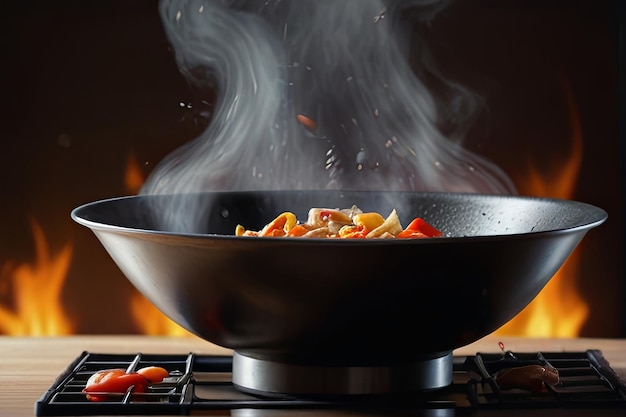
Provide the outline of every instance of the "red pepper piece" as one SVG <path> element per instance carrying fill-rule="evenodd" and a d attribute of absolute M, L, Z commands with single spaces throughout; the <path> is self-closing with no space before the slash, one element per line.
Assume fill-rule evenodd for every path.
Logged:
<path fill-rule="evenodd" d="M 331 220 L 332 214 L 332 212 L 323 210 L 325 211 L 320 211 L 320 217 L 323 221 L 327 221 Z"/>
<path fill-rule="evenodd" d="M 397 237 L 403 238 L 404 237 L 437 237 L 442 236 L 442 232 L 437 229 L 431 225 L 421 218 L 417 217 L 405 228 L 404 232 L 400 232 Z M 416 235 L 417 232 L 425 236 Z"/>
<path fill-rule="evenodd" d="M 395 237 L 400 238 L 426 238 L 430 237 L 421 232 L 408 230 L 404 230 Z"/>
<path fill-rule="evenodd" d="M 302 114 L 298 114 L 296 117 L 297 121 L 300 123 L 312 132 L 314 132 L 317 128 L 317 124 L 315 120 Z"/>

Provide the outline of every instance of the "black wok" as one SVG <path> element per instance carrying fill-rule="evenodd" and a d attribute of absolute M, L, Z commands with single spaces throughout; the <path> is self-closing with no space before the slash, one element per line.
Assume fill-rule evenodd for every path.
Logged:
<path fill-rule="evenodd" d="M 374 364 L 394 358 L 403 360 L 445 352 L 470 343 L 499 328 L 523 309 L 544 287 L 588 231 L 604 222 L 608 215 L 598 207 L 574 201 L 523 197 L 446 193 L 331 191 L 273 191 L 265 192 L 217 192 L 180 196 L 133 196 L 94 202 L 74 209 L 72 219 L 91 229 L 129 280 L 162 312 L 186 329 L 211 342 L 255 357 L 323 364 Z M 233 236 L 237 223 L 256 230 L 284 211 L 292 211 L 303 221 L 311 207 L 348 208 L 354 206 L 386 216 L 395 207 L 404 226 L 414 217 L 422 217 L 443 232 L 446 237 L 427 239 L 350 239 L 248 238 Z M 185 199 L 207 207 L 204 227 L 195 234 L 160 229 L 155 219 L 165 205 Z"/>

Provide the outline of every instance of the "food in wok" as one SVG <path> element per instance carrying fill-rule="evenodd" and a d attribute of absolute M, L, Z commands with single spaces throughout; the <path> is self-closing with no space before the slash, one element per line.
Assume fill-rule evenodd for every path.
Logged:
<path fill-rule="evenodd" d="M 413 219 L 406 228 L 403 227 L 395 209 L 385 219 L 379 212 L 364 212 L 355 205 L 348 209 L 311 208 L 306 222 L 299 222 L 295 214 L 291 212 L 283 212 L 258 231 L 248 230 L 242 225 L 237 225 L 235 232 L 237 236 L 274 237 L 340 238 L 418 238 L 439 237 L 443 234 L 420 217 Z"/>

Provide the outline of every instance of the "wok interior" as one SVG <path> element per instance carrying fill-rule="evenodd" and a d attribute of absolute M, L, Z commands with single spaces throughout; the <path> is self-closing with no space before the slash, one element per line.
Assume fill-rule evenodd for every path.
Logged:
<path fill-rule="evenodd" d="M 305 220 L 311 207 L 346 208 L 356 205 L 364 211 L 376 211 L 386 217 L 392 209 L 396 209 L 404 227 L 415 217 L 421 217 L 442 231 L 445 237 L 494 236 L 544 232 L 583 227 L 592 227 L 604 221 L 606 214 L 602 209 L 581 202 L 527 197 L 452 193 L 333 191 L 319 191 L 214 192 L 191 195 L 159 195 L 126 197 L 100 202 L 77 209 L 74 214 L 77 220 L 85 220 L 98 227 L 115 226 L 132 230 L 159 231 L 169 233 L 189 232 L 172 226 L 165 226 L 160 220 L 160 214 L 166 211 L 176 211 L 176 216 L 185 217 L 198 212 L 197 208 L 202 206 L 203 226 L 190 232 L 195 234 L 212 234 L 233 237 L 235 228 L 239 224 L 249 229 L 259 229 L 283 211 L 293 211 L 299 220 Z"/>

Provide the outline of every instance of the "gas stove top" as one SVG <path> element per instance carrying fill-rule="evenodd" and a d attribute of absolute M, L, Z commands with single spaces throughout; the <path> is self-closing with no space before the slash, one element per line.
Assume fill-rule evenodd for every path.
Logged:
<path fill-rule="evenodd" d="M 576 352 L 480 353 L 470 356 L 454 356 L 452 385 L 439 389 L 415 392 L 401 392 L 383 395 L 315 396 L 298 397 L 278 394 L 270 396 L 255 395 L 236 388 L 232 381 L 233 358 L 229 356 L 150 354 L 115 354 L 84 352 L 72 362 L 35 404 L 35 416 L 126 415 L 218 415 L 248 417 L 258 417 L 301 414 L 325 416 L 369 414 L 383 415 L 440 416 L 468 415 L 514 415 L 518 412 L 532 412 L 538 415 L 624 415 L 626 411 L 626 386 L 598 349 Z M 166 369 L 170 375 L 163 382 L 150 386 L 148 392 L 139 394 L 129 391 L 122 394 L 109 393 L 105 401 L 91 402 L 82 391 L 91 375 L 100 370 L 116 368 L 134 370 L 147 366 L 158 366 Z M 524 371 L 530 367 L 558 371 L 558 383 L 536 385 L 536 381 L 526 378 Z M 506 370 L 517 382 L 511 386 L 504 386 L 501 376 Z"/>

